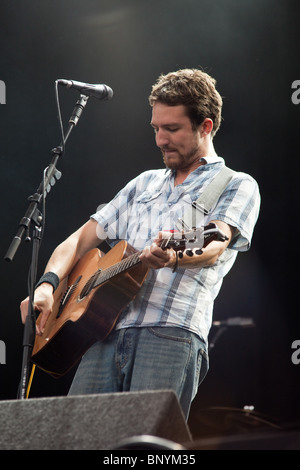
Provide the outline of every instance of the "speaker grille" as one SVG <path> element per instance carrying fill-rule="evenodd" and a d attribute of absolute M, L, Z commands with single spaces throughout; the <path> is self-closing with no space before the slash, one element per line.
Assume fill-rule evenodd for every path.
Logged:
<path fill-rule="evenodd" d="M 184 443 L 191 440 L 191 436 L 175 393 L 171 391 L 155 391 L 151 392 L 129 392 L 109 394 L 44 398 L 0 402 L 0 449 L 31 450 L 110 450 L 122 440 L 133 436 L 144 435 L 151 435 L 167 439 L 179 443 Z"/>

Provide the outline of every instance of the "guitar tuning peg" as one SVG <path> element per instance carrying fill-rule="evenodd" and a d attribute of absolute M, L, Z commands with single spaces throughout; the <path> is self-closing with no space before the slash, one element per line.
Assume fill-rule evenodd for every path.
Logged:
<path fill-rule="evenodd" d="M 191 249 L 187 249 L 185 252 L 188 256 L 192 257 L 194 253 L 193 252 Z"/>
<path fill-rule="evenodd" d="M 198 255 L 204 254 L 203 253 L 202 249 L 197 249 L 196 251 L 195 249 L 195 254 Z"/>
<path fill-rule="evenodd" d="M 181 251 L 178 252 L 178 256 L 181 260 L 183 257 L 183 252 Z"/>

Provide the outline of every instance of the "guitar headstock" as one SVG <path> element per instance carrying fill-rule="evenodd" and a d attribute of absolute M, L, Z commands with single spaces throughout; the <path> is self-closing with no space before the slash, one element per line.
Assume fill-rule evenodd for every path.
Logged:
<path fill-rule="evenodd" d="M 223 241 L 228 240 L 228 238 L 219 228 L 216 224 L 212 223 L 207 225 L 199 228 L 197 228 L 187 232 L 173 232 L 169 238 L 164 239 L 161 245 L 162 249 L 172 248 L 176 251 L 180 251 L 191 250 L 195 249 L 200 250 L 205 247 L 214 240 Z"/>

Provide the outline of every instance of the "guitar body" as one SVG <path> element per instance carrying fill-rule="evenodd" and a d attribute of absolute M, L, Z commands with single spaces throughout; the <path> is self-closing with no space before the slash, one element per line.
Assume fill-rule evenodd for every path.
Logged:
<path fill-rule="evenodd" d="M 42 336 L 36 336 L 32 354 L 32 361 L 39 367 L 56 378 L 64 374 L 77 363 L 90 346 L 98 340 L 104 340 L 113 329 L 122 311 L 136 295 L 141 287 L 149 270 L 142 263 L 138 264 L 91 289 L 86 295 L 82 295 L 83 289 L 90 278 L 99 270 L 104 270 L 114 265 L 120 261 L 134 254 L 136 250 L 125 241 L 121 241 L 102 257 L 101 252 L 97 248 L 90 251 L 77 263 L 67 279 L 61 282 L 54 294 L 54 308 L 46 323 L 45 330 Z"/>

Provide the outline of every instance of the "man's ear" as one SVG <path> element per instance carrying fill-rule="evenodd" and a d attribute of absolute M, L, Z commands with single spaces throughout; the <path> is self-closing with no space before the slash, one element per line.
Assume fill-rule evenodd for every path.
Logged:
<path fill-rule="evenodd" d="M 202 137 L 211 133 L 213 129 L 213 121 L 209 118 L 205 118 L 204 120 L 199 127 L 200 132 Z"/>

